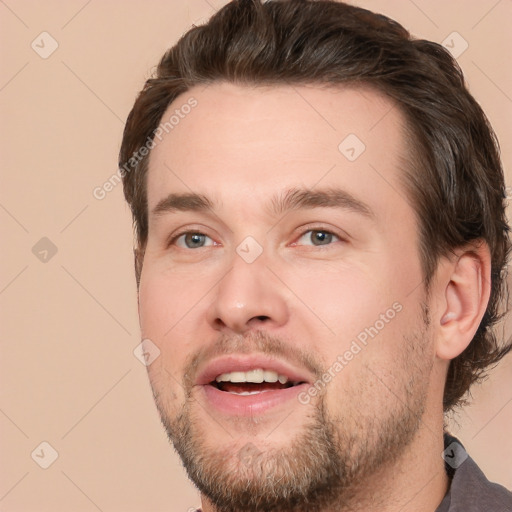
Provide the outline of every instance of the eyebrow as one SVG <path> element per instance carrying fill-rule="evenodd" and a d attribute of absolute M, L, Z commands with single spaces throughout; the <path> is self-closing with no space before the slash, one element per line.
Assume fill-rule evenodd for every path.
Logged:
<path fill-rule="evenodd" d="M 332 188 L 317 190 L 296 188 L 288 190 L 285 194 L 276 196 L 270 201 L 271 211 L 274 215 L 281 215 L 292 210 L 318 208 L 316 207 L 338 208 L 343 209 L 357 213 L 374 220 L 376 217 L 371 207 L 347 191 L 340 188 Z"/>
<path fill-rule="evenodd" d="M 300 188 L 293 188 L 282 194 L 278 194 L 269 201 L 267 208 L 273 215 L 279 216 L 293 210 L 310 209 L 322 207 L 343 209 L 357 213 L 372 220 L 376 218 L 375 213 L 368 205 L 345 190 L 338 188 L 331 188 L 319 190 L 315 190 Z M 215 210 L 216 203 L 204 195 L 195 193 L 171 193 L 158 202 L 151 213 L 154 217 L 167 213 L 192 211 L 197 212 Z"/>
<path fill-rule="evenodd" d="M 192 193 L 179 194 L 175 193 L 170 193 L 168 196 L 159 201 L 152 211 L 152 216 L 159 216 L 166 213 L 170 213 L 180 211 L 203 211 L 213 209 L 215 205 L 205 196 L 200 194 Z"/>

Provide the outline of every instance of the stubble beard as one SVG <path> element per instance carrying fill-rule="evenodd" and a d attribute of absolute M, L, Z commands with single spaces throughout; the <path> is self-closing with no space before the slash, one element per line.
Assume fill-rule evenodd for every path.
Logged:
<path fill-rule="evenodd" d="M 286 447 L 264 449 L 249 442 L 239 447 L 233 435 L 233 446 L 215 448 L 204 422 L 196 414 L 202 410 L 189 391 L 180 414 L 172 418 L 158 392 L 153 388 L 154 398 L 168 437 L 179 455 L 190 479 L 218 512 L 310 512 L 358 510 L 359 494 L 367 485 L 370 477 L 385 466 L 393 466 L 412 441 L 420 426 L 426 404 L 428 383 L 432 366 L 425 362 L 428 333 L 426 329 L 412 336 L 403 338 L 404 347 L 397 373 L 392 377 L 400 380 L 400 395 L 383 388 L 383 399 L 388 401 L 380 410 L 380 416 L 372 415 L 373 411 L 363 409 L 365 392 L 354 389 L 348 390 L 350 408 L 340 407 L 341 414 L 335 415 L 328 411 L 325 394 L 309 404 L 310 412 L 302 431 L 294 436 Z M 380 379 L 371 368 L 365 368 L 366 378 L 374 376 L 373 383 Z"/>

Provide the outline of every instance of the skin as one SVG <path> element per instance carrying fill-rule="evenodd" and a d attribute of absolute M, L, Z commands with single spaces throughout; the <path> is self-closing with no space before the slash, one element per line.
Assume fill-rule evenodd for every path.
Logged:
<path fill-rule="evenodd" d="M 262 476 L 259 465 L 246 466 L 246 452 L 286 479 L 291 470 L 303 471 L 297 450 L 307 449 L 304 436 L 322 410 L 341 460 L 356 463 L 335 495 L 299 510 L 434 511 L 450 486 L 443 463 L 443 388 L 449 361 L 463 351 L 476 331 L 489 298 L 490 262 L 486 244 L 462 247 L 440 262 L 428 297 L 424 288 L 418 249 L 418 224 L 399 179 L 408 156 L 403 116 L 387 97 L 367 88 L 306 86 L 252 87 L 219 83 L 192 89 L 169 105 L 168 114 L 193 95 L 199 105 L 157 144 L 150 156 L 147 186 L 149 212 L 170 193 L 196 193 L 208 196 L 215 206 L 205 211 L 173 211 L 151 216 L 139 290 L 139 313 L 142 335 L 159 347 L 160 355 L 147 369 L 162 421 L 175 444 L 187 436 L 204 455 L 220 484 L 234 490 L 244 476 L 257 484 Z M 397 302 L 402 308 L 330 381 L 323 392 L 304 404 L 295 399 L 262 413 L 239 416 L 221 413 L 207 401 L 194 380 L 216 351 L 234 353 L 263 353 L 276 347 L 274 355 L 317 378 L 324 374 L 359 335 Z M 297 209 L 276 215 L 270 211 L 268 199 L 296 187 L 317 191 L 336 187 L 347 191 L 372 209 L 372 217 L 344 208 L 322 207 Z M 356 134 L 367 149 L 352 163 L 337 148 L 348 134 Z M 248 235 L 257 241 L 263 253 L 249 264 L 235 250 Z M 184 237 L 175 238 L 184 231 L 207 235 L 203 247 L 187 248 Z M 313 245 L 311 230 L 336 234 L 326 245 Z M 229 510 L 215 505 L 203 490 L 203 512 Z M 278 463 L 288 455 L 291 465 L 286 472 Z"/>

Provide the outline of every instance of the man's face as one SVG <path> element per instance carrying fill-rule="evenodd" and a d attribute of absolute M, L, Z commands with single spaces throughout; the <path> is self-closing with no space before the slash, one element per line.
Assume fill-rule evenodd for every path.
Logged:
<path fill-rule="evenodd" d="M 422 306 L 425 297 L 418 251 L 418 227 L 400 180 L 407 154 L 402 116 L 387 98 L 369 89 L 306 87 L 245 87 L 219 83 L 191 90 L 177 99 L 163 116 L 163 123 L 193 95 L 198 104 L 151 151 L 147 181 L 149 233 L 140 282 L 139 307 L 142 334 L 158 347 L 161 355 L 147 368 L 161 418 L 189 473 L 204 495 L 223 510 L 292 510 L 294 503 L 309 501 L 308 511 L 350 496 L 362 479 L 396 461 L 414 437 L 429 398 L 434 349 Z"/>

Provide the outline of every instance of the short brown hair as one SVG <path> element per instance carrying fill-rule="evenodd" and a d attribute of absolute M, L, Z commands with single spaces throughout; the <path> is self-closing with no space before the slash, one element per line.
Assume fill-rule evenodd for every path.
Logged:
<path fill-rule="evenodd" d="M 441 45 L 428 41 L 415 39 L 398 23 L 382 15 L 340 2 L 325 0 L 279 0 L 262 3 L 258 0 L 233 0 L 217 12 L 205 25 L 192 27 L 161 59 L 154 77 L 147 81 L 127 119 L 119 159 L 126 199 L 132 210 L 136 240 L 135 255 L 136 277 L 138 286 L 148 232 L 148 213 L 146 186 L 148 156 L 133 158 L 154 134 L 169 104 L 192 87 L 219 81 L 255 85 L 328 84 L 362 84 L 376 88 L 390 97 L 403 113 L 412 136 L 411 167 L 402 177 L 409 200 L 417 215 L 421 261 L 427 291 L 440 257 L 470 242 L 487 242 L 491 256 L 491 296 L 481 324 L 467 349 L 451 362 L 444 393 L 444 409 L 448 410 L 465 402 L 462 398 L 473 383 L 483 378 L 488 367 L 498 362 L 512 347 L 511 342 L 499 343 L 492 328 L 507 311 L 502 306 L 504 297 L 508 295 L 504 274 L 510 249 L 509 230 L 505 216 L 506 199 L 504 179 L 496 137 L 482 109 L 468 91 L 458 64 Z"/>

